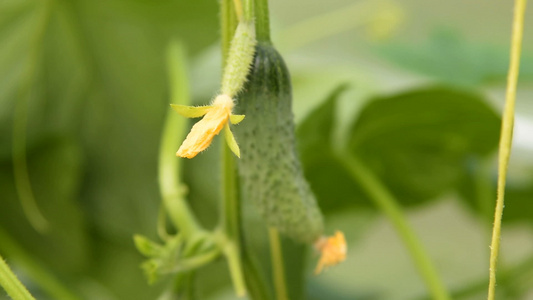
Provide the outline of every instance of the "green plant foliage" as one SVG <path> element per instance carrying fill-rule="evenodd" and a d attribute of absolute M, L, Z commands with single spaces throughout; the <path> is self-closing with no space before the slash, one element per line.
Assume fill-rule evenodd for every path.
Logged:
<path fill-rule="evenodd" d="M 496 178 L 492 170 L 485 170 L 481 172 L 477 171 L 484 167 L 477 166 L 475 161 L 471 161 L 469 169 L 462 180 L 459 191 L 464 203 L 477 214 L 481 216 L 489 225 L 492 224 L 492 220 L 494 212 L 493 201 L 493 196 L 496 192 L 495 188 L 496 182 Z M 505 217 L 502 221 L 506 223 L 517 223 L 526 222 L 532 225 L 533 217 L 530 212 L 532 208 L 531 196 L 533 195 L 533 182 L 530 171 L 523 180 L 513 180 L 506 188 L 506 200 L 513 205 L 508 205 L 505 210 Z"/>
<path fill-rule="evenodd" d="M 310 182 L 312 190 L 316 193 L 320 206 L 326 213 L 352 206 L 356 203 L 356 205 L 360 205 L 367 206 L 371 205 L 367 198 L 353 181 L 337 157 L 332 135 L 335 128 L 334 120 L 337 104 L 337 100 L 348 87 L 344 84 L 334 89 L 323 103 L 307 116 L 300 124 L 297 130 L 298 144 L 306 176 Z"/>
<path fill-rule="evenodd" d="M 157 166 L 164 116 L 173 112 L 169 106 L 171 96 L 165 52 L 171 40 L 178 38 L 189 52 L 192 104 L 208 104 L 219 88 L 221 62 L 218 0 L 0 0 L 0 254 L 37 300 L 92 299 L 106 300 L 129 299 L 235 299 L 227 263 L 221 254 L 210 251 L 224 244 L 215 235 L 184 241 L 170 222 L 158 239 L 156 227 L 161 202 Z M 289 299 L 413 299 L 417 296 L 431 297 L 415 273 L 394 230 L 346 169 L 345 154 L 354 155 L 394 196 L 432 259 L 454 299 L 485 299 L 486 283 L 487 228 L 492 224 L 496 174 L 494 157 L 499 135 L 500 117 L 486 101 L 498 106 L 508 66 L 508 22 L 511 17 L 508 2 L 483 3 L 483 9 L 505 7 L 501 15 L 467 10 L 472 27 L 446 20 L 446 30 L 437 30 L 441 24 L 428 20 L 440 12 L 423 0 L 405 1 L 405 27 L 394 28 L 392 40 L 370 41 L 358 33 L 368 25 L 340 32 L 297 49 L 282 51 L 293 80 L 295 122 L 298 126 L 296 140 L 305 175 L 325 215 L 325 232 L 345 231 L 349 246 L 348 261 L 316 277 L 310 275 L 317 258 L 316 250 L 282 239 Z M 498 283 L 502 299 L 524 299 L 531 295 L 533 262 L 531 237 L 532 211 L 531 149 L 522 157 L 513 149 L 504 215 L 501 279 Z M 220 148 L 223 137 L 217 137 L 211 147 L 192 160 L 179 160 L 185 194 L 200 227 L 209 232 L 218 228 L 221 202 Z M 250 299 L 274 299 L 267 229 L 252 203 L 242 202 L 244 269 Z M 271 0 L 273 40 L 282 50 L 284 33 L 309 19 L 350 6 L 353 1 Z M 47 232 L 37 233 L 23 212 L 14 175 L 14 149 L 26 149 L 27 172 L 36 203 L 50 225 Z M 525 36 L 517 103 L 521 119 L 531 120 L 532 43 Z M 472 7 L 460 0 L 435 3 L 439 7 Z M 500 32 L 477 32 L 494 24 L 503 24 Z M 520 176 L 514 177 L 515 165 L 522 167 Z M 149 286 L 145 274 L 158 281 Z M 311 27 L 309 37 L 323 30 Z M 0 300 L 8 300 L 7 295 L 0 289 Z M 429 82 L 436 86 L 420 86 Z"/>
<path fill-rule="evenodd" d="M 507 76 L 508 66 L 508 50 L 503 48 L 492 45 L 474 44 L 468 41 L 459 33 L 450 29 L 441 29 L 433 32 L 428 41 L 421 45 L 412 44 L 392 43 L 377 47 L 378 52 L 392 62 L 406 69 L 427 75 L 437 80 L 460 86 L 471 86 L 494 83 L 504 83 Z M 533 71 L 531 67 L 533 60 L 531 55 L 524 53 L 524 67 L 521 71 L 521 80 L 533 80 Z"/>
<path fill-rule="evenodd" d="M 456 186 L 464 171 L 466 160 L 473 156 L 484 156 L 492 153 L 498 144 L 500 120 L 498 116 L 481 97 L 475 94 L 444 88 L 428 88 L 408 92 L 394 96 L 375 100 L 363 108 L 352 129 L 352 136 L 349 143 L 350 151 L 366 162 L 404 204 L 412 204 L 431 199 Z"/>
<path fill-rule="evenodd" d="M 78 275 L 96 283 L 84 290 L 88 299 L 105 299 L 95 295 L 107 294 L 116 295 L 118 299 L 150 299 L 160 292 L 158 288 L 149 289 L 139 269 L 141 258 L 134 248 L 131 237 L 134 232 L 153 233 L 159 198 L 156 182 L 157 151 L 162 117 L 167 110 L 164 50 L 171 37 L 181 37 L 193 54 L 213 43 L 218 35 L 217 3 L 213 1 L 88 1 L 0 1 L 0 161 L 0 197 L 2 204 L 0 225 L 28 251 L 42 260 L 54 272 L 62 274 L 74 283 Z M 29 175 L 36 199 L 45 216 L 51 223 L 50 233 L 40 236 L 30 227 L 21 212 L 12 176 L 12 148 L 13 122 L 27 116 L 27 147 Z M 15 106 L 25 103 L 28 107 L 26 116 L 14 114 Z M 10 255 L 0 244 L 0 252 Z"/>
<path fill-rule="evenodd" d="M 38 144 L 34 150 L 29 154 L 28 165 L 31 170 L 30 177 L 33 183 L 34 192 L 39 195 L 38 204 L 51 223 L 50 232 L 44 235 L 38 234 L 26 221 L 16 197 L 12 179 L 8 179 L 4 174 L 0 189 L 3 196 L 3 203 L 4 209 L 0 210 L 0 224 L 16 237 L 20 243 L 29 249 L 34 249 L 33 253 L 54 269 L 63 273 L 77 272 L 83 270 L 87 267 L 88 243 L 87 224 L 81 212 L 80 204 L 77 199 L 82 177 L 81 171 L 82 166 L 81 149 L 69 139 L 49 138 Z M 1 169 L 9 169 L 10 164 Z"/>
<path fill-rule="evenodd" d="M 374 99 L 362 108 L 351 130 L 348 147 L 350 152 L 362 159 L 385 183 L 404 205 L 412 205 L 433 199 L 445 192 L 457 187 L 466 169 L 467 158 L 487 156 L 496 149 L 500 120 L 496 113 L 477 95 L 452 89 L 436 87 L 419 89 L 393 96 Z M 307 175 L 322 204 L 325 208 L 353 202 L 368 206 L 368 202 L 358 189 L 357 184 L 347 176 L 342 163 L 335 155 L 336 148 L 332 143 L 332 135 L 335 101 L 339 93 L 338 89 L 331 97 L 305 119 L 299 128 L 300 146 Z"/>

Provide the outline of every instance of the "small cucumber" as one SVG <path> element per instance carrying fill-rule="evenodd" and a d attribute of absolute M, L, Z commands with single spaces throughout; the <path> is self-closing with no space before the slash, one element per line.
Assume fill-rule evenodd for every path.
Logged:
<path fill-rule="evenodd" d="M 314 195 L 304 177 L 295 142 L 295 129 L 292 110 L 292 92 L 289 72 L 281 56 L 271 44 L 260 42 L 256 47 L 256 51 L 248 79 L 242 91 L 237 98 L 236 113 L 247 116 L 234 130 L 241 149 L 241 158 L 239 162 L 239 173 L 243 200 L 255 201 L 260 212 L 269 226 L 277 228 L 281 232 L 298 241 L 312 243 L 319 239 L 323 232 L 323 219 Z"/>

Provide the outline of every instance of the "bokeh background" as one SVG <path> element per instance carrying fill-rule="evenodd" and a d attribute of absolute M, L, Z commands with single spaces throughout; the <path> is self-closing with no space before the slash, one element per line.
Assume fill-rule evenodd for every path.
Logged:
<path fill-rule="evenodd" d="M 304 167 L 326 217 L 328 231 L 343 229 L 349 242 L 349 260 L 319 276 L 311 275 L 316 258 L 310 250 L 301 263 L 288 253 L 288 273 L 297 299 L 426 299 L 428 293 L 395 229 L 360 189 L 329 158 L 327 140 L 336 145 L 345 143 L 370 166 L 402 204 L 411 223 L 456 299 L 485 299 L 491 222 L 495 193 L 497 128 L 504 97 L 512 17 L 512 1 L 336 0 L 271 0 L 272 39 L 284 57 L 293 77 L 294 107 Z M 155 238 L 160 197 L 157 185 L 158 149 L 164 118 L 169 111 L 169 86 L 165 53 L 171 39 L 181 40 L 188 50 L 191 90 L 194 103 L 207 103 L 217 91 L 220 75 L 219 14 L 216 0 L 0 0 L 0 252 L 38 299 L 52 299 L 43 287 L 54 288 L 50 275 L 82 299 L 156 299 L 167 282 L 149 286 L 139 266 L 143 258 L 134 247 L 132 236 L 138 233 Z M 502 239 L 500 299 L 533 299 L 533 38 L 533 15 L 529 9 L 526 19 L 516 124 Z M 190 190 L 188 198 L 201 221 L 208 229 L 216 226 L 218 203 L 217 151 L 215 146 L 184 166 L 184 179 Z M 198 299 L 234 299 L 224 261 L 219 261 L 197 272 Z M 48 231 L 38 232 L 21 209 L 33 197 L 49 224 Z M 432 113 L 426 133 L 409 127 L 428 112 Z M 298 272 L 305 272 L 307 287 L 296 286 Z M 391 127 L 373 132 L 375 119 Z M 312 127 L 334 129 L 324 133 Z M 392 110 L 386 103 L 401 103 Z"/>

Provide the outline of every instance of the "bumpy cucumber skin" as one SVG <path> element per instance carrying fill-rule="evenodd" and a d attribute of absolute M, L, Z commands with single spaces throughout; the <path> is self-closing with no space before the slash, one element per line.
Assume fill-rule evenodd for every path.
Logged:
<path fill-rule="evenodd" d="M 323 234 L 323 219 L 314 195 L 304 177 L 299 158 L 296 150 L 294 125 L 292 109 L 292 92 L 289 72 L 280 54 L 269 44 L 261 43 L 256 46 L 256 52 L 246 84 L 237 99 L 236 113 L 246 115 L 245 119 L 233 129 L 241 150 L 241 158 L 239 162 L 239 173 L 243 200 L 255 201 L 256 205 L 268 226 L 274 227 L 295 240 L 306 243 L 313 243 Z"/>

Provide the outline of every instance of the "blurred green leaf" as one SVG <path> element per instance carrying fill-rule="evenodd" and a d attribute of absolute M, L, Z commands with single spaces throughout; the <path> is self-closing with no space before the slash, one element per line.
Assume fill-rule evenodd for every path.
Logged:
<path fill-rule="evenodd" d="M 50 230 L 44 235 L 39 234 L 27 223 L 16 197 L 13 182 L 5 177 L 1 180 L 0 191 L 7 201 L 3 201 L 3 208 L 0 212 L 0 225 L 5 228 L 24 246 L 55 270 L 64 274 L 69 273 L 76 273 L 85 269 L 88 256 L 88 237 L 86 231 L 86 224 L 81 211 L 80 204 L 77 200 L 82 180 L 81 168 L 83 163 L 80 147 L 71 140 L 60 138 L 49 138 L 38 145 L 33 152 L 29 153 L 28 165 L 30 170 L 30 176 L 39 206 L 50 223 Z M 3 174 L 10 174 L 12 165 L 6 165 L 2 169 Z"/>
<path fill-rule="evenodd" d="M 496 149 L 499 137 L 500 118 L 478 95 L 462 91 L 438 87 L 410 91 L 399 95 L 374 100 L 364 107 L 354 125 L 349 145 L 350 150 L 368 165 L 404 204 L 413 204 L 433 198 L 457 185 L 465 171 L 466 161 L 469 157 L 488 155 Z"/>
<path fill-rule="evenodd" d="M 387 59 L 403 68 L 424 74 L 438 80 L 457 85 L 470 86 L 495 82 L 504 83 L 507 75 L 509 57 L 507 48 L 499 47 L 492 45 L 475 44 L 467 40 L 456 31 L 441 29 L 433 32 L 426 44 L 405 44 L 391 43 L 377 48 L 377 52 Z M 522 58 L 523 62 L 520 76 L 522 80 L 533 80 L 533 56 L 524 53 Z"/>
<path fill-rule="evenodd" d="M 160 255 L 162 251 L 162 246 L 156 243 L 141 235 L 135 235 L 134 238 L 135 245 L 138 251 L 145 256 L 150 257 L 154 257 Z"/>
<path fill-rule="evenodd" d="M 506 222 L 518 222 L 522 221 L 533 222 L 533 216 L 530 211 L 533 211 L 533 178 L 531 181 L 524 184 L 514 184 L 511 182 L 507 185 L 506 190 L 505 205 L 503 221 Z"/>
<path fill-rule="evenodd" d="M 354 182 L 352 178 L 335 156 L 332 137 L 335 125 L 334 121 L 337 101 L 339 97 L 348 87 L 347 85 L 341 85 L 331 92 L 324 102 L 307 116 L 300 124 L 297 129 L 298 144 L 306 178 L 309 180 L 312 190 L 316 194 L 321 210 L 328 213 L 356 204 L 370 205 L 366 197 Z"/>
<path fill-rule="evenodd" d="M 494 211 L 494 203 L 496 195 L 497 175 L 497 170 L 489 165 L 485 161 L 486 166 L 480 165 L 479 161 L 473 160 L 468 161 L 468 171 L 461 181 L 459 191 L 463 201 L 468 207 L 481 216 L 486 221 L 488 226 L 492 226 Z M 505 205 L 503 222 L 507 223 L 520 222 L 533 222 L 533 215 L 530 213 L 533 208 L 533 203 L 531 200 L 533 197 L 533 170 L 523 172 L 519 179 L 511 177 L 506 186 L 505 197 Z"/>
<path fill-rule="evenodd" d="M 170 39 L 176 37 L 183 40 L 192 55 L 215 43 L 218 32 L 217 2 L 210 0 L 183 1 L 167 0 L 86 0 L 74 1 L 2 0 L 0 6 L 0 225 L 33 256 L 77 292 L 81 290 L 86 299 L 155 299 L 162 286 L 148 287 L 138 267 L 142 259 L 131 240 L 131 234 L 139 232 L 152 239 L 160 199 L 156 180 L 157 152 L 164 114 L 169 110 L 164 51 Z M 370 103 L 360 116 L 368 119 L 354 128 L 354 140 L 363 139 L 353 150 L 401 196 L 409 193 L 410 203 L 438 194 L 465 179 L 464 170 L 475 168 L 465 161 L 490 152 L 495 137 L 473 139 L 482 146 L 453 141 L 457 135 L 471 142 L 473 135 L 496 131 L 492 118 L 481 109 L 465 109 L 464 104 L 473 103 L 470 97 L 458 91 L 451 102 L 457 109 L 456 113 L 476 117 L 451 133 L 435 125 L 430 134 L 419 134 L 392 121 L 387 127 L 398 132 L 376 137 L 378 141 L 362 137 L 365 131 L 393 109 L 410 117 L 410 111 L 387 105 L 369 111 Z M 357 80 L 358 91 L 365 88 L 366 80 L 376 76 L 381 85 L 388 75 L 353 71 L 345 62 L 350 59 L 361 60 L 349 49 L 341 61 L 319 53 L 317 58 L 323 65 L 314 64 L 300 52 L 292 58 L 295 91 L 302 96 L 295 106 L 297 118 L 306 118 L 298 130 L 306 175 L 330 221 L 339 214 L 332 214 L 349 205 L 369 205 L 364 195 L 346 173 L 342 164 L 335 156 L 331 137 L 337 125 L 335 102 L 342 92 L 337 91 L 307 119 L 307 114 L 336 83 Z M 388 44 L 381 53 L 400 66 L 455 85 L 470 85 L 503 81 L 507 67 L 507 49 L 472 43 L 458 35 L 446 33 L 436 35 L 427 45 Z M 27 146 L 30 179 L 39 205 L 51 223 L 53 231 L 42 237 L 30 227 L 23 215 L 14 188 L 12 158 L 14 108 L 22 99 L 28 103 Z M 210 228 L 216 225 L 219 195 L 218 151 L 215 145 L 200 157 L 184 163 L 185 180 L 191 191 L 190 200 L 202 224 Z M 193 94 L 199 95 L 194 103 L 206 103 L 216 90 L 219 74 L 219 50 L 215 45 L 210 55 L 198 58 Z M 508 202 L 504 221 L 529 220 L 531 186 L 510 184 L 507 194 Z M 230 284 L 225 263 L 220 261 L 199 271 L 197 282 L 201 282 L 200 300 L 212 296 Z M 303 249 L 286 250 L 288 273 L 297 299 L 302 289 Z M 520 79 L 531 79 L 533 60 L 526 52 Z M 262 243 L 253 252 L 269 265 L 268 244 Z M 251 238 L 261 239 L 262 223 L 255 222 L 250 232 Z M 444 89 L 431 98 L 451 98 L 452 91 Z M 333 298 L 332 292 L 323 289 L 314 296 L 321 298 Z M 351 293 L 352 297 L 382 295 L 377 290 L 373 293 Z M 43 25 L 43 7 L 50 4 L 51 10 Z M 478 129 L 470 131 L 476 118 L 484 114 Z M 428 98 L 428 102 L 444 111 L 443 107 Z M 402 99 L 404 95 L 375 100 Z M 338 46 L 326 42 L 328 51 Z M 349 72 L 340 72 L 339 61 Z M 410 136 L 404 143 L 396 136 L 405 136 Z M 414 90 L 407 94 L 415 95 L 424 91 Z M 449 115 L 450 122 L 458 121 Z"/>
<path fill-rule="evenodd" d="M 190 1 L 99 0 L 69 1 L 6 0 L 0 2 L 0 144 L 0 190 L 2 204 L 0 224 L 5 225 L 9 232 L 34 255 L 42 257 L 66 273 L 93 277 L 118 298 L 151 299 L 158 291 L 147 287 L 138 266 L 141 260 L 130 239 L 133 233 L 153 234 L 159 200 L 156 181 L 157 151 L 163 115 L 169 110 L 164 50 L 171 38 L 178 37 L 186 43 L 190 53 L 195 53 L 216 41 L 218 31 L 217 2 L 208 0 Z M 36 198 L 46 215 L 57 219 L 52 225 L 60 224 L 60 229 L 43 238 L 27 227 L 13 224 L 25 224 L 13 186 L 11 158 L 14 106 L 22 100 L 28 103 L 27 139 L 29 171 Z M 47 171 L 37 170 L 38 151 L 44 151 L 42 142 L 52 136 L 63 136 L 68 142 L 58 141 L 57 150 L 46 150 Z M 83 263 L 90 260 L 91 264 L 85 273 Z M 50 12 L 43 18 L 46 5 Z M 78 159 L 77 164 L 66 161 Z M 70 184 L 73 191 L 65 191 Z M 30 96 L 21 99 L 22 93 Z"/>
<path fill-rule="evenodd" d="M 349 142 L 349 149 L 367 164 L 384 182 L 399 199 L 406 205 L 419 203 L 434 198 L 440 194 L 456 187 L 466 172 L 467 161 L 470 157 L 485 156 L 495 150 L 498 142 L 500 120 L 496 113 L 477 95 L 447 88 L 436 87 L 414 90 L 398 95 L 375 99 L 363 107 L 352 127 Z M 350 205 L 370 205 L 366 196 L 345 170 L 342 162 L 336 157 L 332 139 L 334 125 L 335 100 L 342 88 L 333 93 L 331 97 L 307 117 L 298 129 L 298 134 L 301 153 L 307 177 L 320 202 L 320 207 L 327 212 Z"/>

